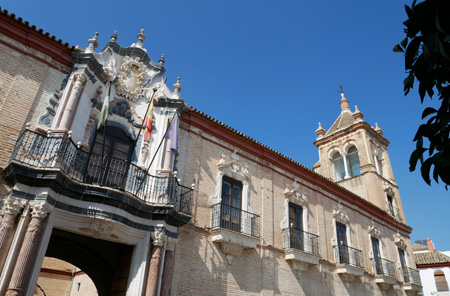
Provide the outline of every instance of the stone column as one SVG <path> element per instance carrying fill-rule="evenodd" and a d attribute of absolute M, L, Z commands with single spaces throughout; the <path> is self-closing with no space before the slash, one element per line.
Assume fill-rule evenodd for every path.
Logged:
<path fill-rule="evenodd" d="M 348 168 L 347 157 L 347 153 L 343 152 L 341 153 L 340 153 L 343 158 L 345 172 L 345 176 L 344 179 L 346 179 L 350 177 L 349 174 Z"/>
<path fill-rule="evenodd" d="M 170 292 L 171 283 L 173 271 L 173 265 L 174 249 L 177 242 L 177 239 L 169 238 L 166 244 L 166 248 L 164 266 L 162 278 L 161 291 L 160 296 L 168 296 Z"/>
<path fill-rule="evenodd" d="M 12 228 L 13 229 L 16 216 L 20 211 L 23 206 L 20 202 L 20 200 L 10 195 L 4 202 L 3 214 L 3 218 L 0 224 L 0 258 L 2 257 L 3 253 L 7 247 L 7 245 Z"/>
<path fill-rule="evenodd" d="M 160 268 L 162 251 L 162 247 L 164 243 L 164 234 L 159 233 L 152 237 L 153 241 L 152 240 L 152 245 L 151 257 L 148 275 L 146 291 L 146 296 L 157 296 L 158 276 Z"/>
<path fill-rule="evenodd" d="M 20 252 L 13 273 L 12 277 L 7 290 L 6 296 L 22 296 L 24 292 L 24 288 L 26 285 L 32 269 L 33 258 L 35 254 L 35 250 L 39 243 L 41 237 L 41 233 L 43 225 L 43 219 L 47 216 L 51 209 L 50 205 L 45 201 L 31 201 L 30 206 L 32 211 L 31 214 L 32 218 L 28 226 Z"/>
<path fill-rule="evenodd" d="M 83 72 L 79 72 L 74 74 L 73 82 L 74 82 L 62 116 L 58 129 L 69 130 L 71 121 L 78 101 L 83 89 L 84 85 L 88 78 Z"/>

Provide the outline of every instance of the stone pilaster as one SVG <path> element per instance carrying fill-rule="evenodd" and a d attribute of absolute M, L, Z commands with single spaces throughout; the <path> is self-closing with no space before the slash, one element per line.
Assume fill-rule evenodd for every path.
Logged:
<path fill-rule="evenodd" d="M 6 199 L 4 203 L 3 214 L 3 218 L 0 224 L 0 258 L 7 247 L 7 243 L 11 232 L 14 226 L 14 222 L 17 215 L 19 213 L 23 206 L 19 200 L 12 196 L 11 196 Z"/>
<path fill-rule="evenodd" d="M 50 205 L 44 201 L 31 201 L 30 204 L 32 218 L 26 232 L 24 239 L 13 273 L 12 277 L 7 290 L 6 296 L 19 296 L 23 295 L 25 286 L 26 286 L 32 267 L 33 257 L 35 253 L 35 250 L 39 243 L 41 237 L 41 233 L 43 225 L 43 221 L 50 211 L 51 209 Z"/>
<path fill-rule="evenodd" d="M 58 129 L 66 130 L 70 130 L 70 124 L 78 101 L 83 89 L 84 85 L 88 78 L 87 75 L 82 72 L 74 73 L 74 83 L 72 88 L 61 119 Z"/>
<path fill-rule="evenodd" d="M 164 243 L 165 235 L 162 233 L 158 233 L 153 236 L 152 234 L 152 245 L 151 257 L 148 275 L 146 292 L 145 296 L 156 296 L 157 294 L 158 279 L 158 275 L 160 268 L 162 253 L 162 247 Z"/>
<path fill-rule="evenodd" d="M 160 296 L 166 296 L 170 295 L 170 289 L 173 271 L 173 267 L 174 263 L 173 261 L 174 255 L 174 249 L 178 239 L 168 238 L 166 245 L 165 259 L 164 263 L 164 267 L 163 271 L 161 289 Z"/>

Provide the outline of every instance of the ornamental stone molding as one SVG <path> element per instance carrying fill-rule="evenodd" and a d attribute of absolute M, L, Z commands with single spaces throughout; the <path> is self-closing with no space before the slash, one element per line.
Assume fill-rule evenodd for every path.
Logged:
<path fill-rule="evenodd" d="M 25 205 L 27 201 L 22 201 L 22 200 L 10 195 L 4 202 L 2 213 L 2 215 L 11 215 L 14 217 L 18 214 Z"/>
<path fill-rule="evenodd" d="M 398 248 L 402 249 L 406 249 L 406 244 L 404 240 L 401 235 L 397 232 L 394 236 L 394 242 L 397 246 Z"/>
<path fill-rule="evenodd" d="M 243 187 L 242 192 L 242 209 L 252 212 L 251 211 L 248 206 L 249 191 L 250 179 L 250 175 L 248 169 L 248 165 L 240 161 L 240 158 L 235 149 L 231 155 L 231 159 L 227 161 L 225 154 L 221 153 L 218 165 L 219 172 L 217 178 L 217 185 L 215 194 L 210 199 L 210 205 L 212 206 L 221 202 L 222 182 L 223 176 L 227 176 L 235 180 L 242 182 Z"/>
<path fill-rule="evenodd" d="M 305 194 L 299 189 L 299 185 L 296 179 L 293 183 L 293 188 L 291 191 L 286 185 L 286 188 L 284 192 L 285 198 L 289 200 L 289 202 L 294 203 L 301 206 L 306 206 L 309 202 Z"/>
<path fill-rule="evenodd" d="M 34 200 L 36 201 L 30 201 L 29 203 L 31 210 L 31 214 L 32 218 L 36 218 L 43 219 L 50 213 L 53 207 L 46 201 L 38 201 Z"/>
<path fill-rule="evenodd" d="M 349 224 L 349 217 L 345 212 L 341 203 L 339 201 L 338 205 L 338 209 L 337 210 L 333 210 L 333 212 L 332 214 L 335 220 L 340 223 L 347 225 Z"/>
<path fill-rule="evenodd" d="M 120 67 L 116 90 L 117 94 L 124 97 L 133 102 L 135 102 L 141 98 L 144 79 L 146 75 L 146 67 L 141 61 L 139 57 L 134 58 L 126 56 L 123 61 Z"/>
<path fill-rule="evenodd" d="M 385 183 L 385 187 L 384 191 L 386 192 L 387 196 L 389 196 L 393 198 L 395 195 L 395 193 L 392 187 L 386 184 Z"/>
<path fill-rule="evenodd" d="M 152 232 L 151 234 L 152 242 L 153 246 L 163 246 L 164 243 L 166 239 L 166 237 L 165 233 L 161 230 L 160 231 Z"/>
<path fill-rule="evenodd" d="M 225 157 L 227 157 L 223 154 L 221 154 L 218 166 L 219 170 L 222 171 L 223 175 L 226 175 L 230 177 L 239 181 L 246 181 L 250 179 L 250 177 L 248 169 L 248 165 L 240 162 L 240 158 L 238 154 L 237 154 L 235 150 L 231 155 L 231 160 L 226 162 Z"/>
<path fill-rule="evenodd" d="M 230 243 L 223 242 L 219 245 L 221 246 L 221 250 L 226 256 L 227 261 L 231 266 L 233 259 L 233 258 L 238 257 L 242 254 L 243 250 L 243 247 Z"/>
<path fill-rule="evenodd" d="M 74 75 L 74 81 L 76 82 L 80 81 L 83 86 L 85 84 L 88 79 L 88 76 L 83 72 L 76 72 Z"/>
<path fill-rule="evenodd" d="M 380 239 L 382 235 L 380 230 L 375 225 L 371 224 L 370 226 L 369 224 L 368 230 L 369 234 L 374 237 L 378 239 Z"/>
<path fill-rule="evenodd" d="M 166 246 L 166 250 L 170 251 L 174 251 L 176 245 L 178 241 L 178 239 L 170 237 L 167 237 Z"/>
<path fill-rule="evenodd" d="M 93 238 L 100 239 L 107 237 L 111 235 L 114 229 L 113 225 L 112 224 L 105 221 L 100 221 L 96 220 L 96 221 L 91 222 L 90 227 L 91 235 Z"/>

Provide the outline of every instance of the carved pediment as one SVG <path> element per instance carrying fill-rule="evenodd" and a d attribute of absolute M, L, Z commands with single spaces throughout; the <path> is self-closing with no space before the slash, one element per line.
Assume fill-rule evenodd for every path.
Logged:
<path fill-rule="evenodd" d="M 382 235 L 380 230 L 374 225 L 372 224 L 373 225 L 369 225 L 368 230 L 369 234 L 374 237 L 380 239 Z"/>
<path fill-rule="evenodd" d="M 337 210 L 333 210 L 333 216 L 336 221 L 343 224 L 349 224 L 349 217 L 345 212 L 342 207 L 341 203 L 338 204 L 338 208 Z"/>
<path fill-rule="evenodd" d="M 116 93 L 121 96 L 125 97 L 129 100 L 135 102 L 141 98 L 144 79 L 146 75 L 146 66 L 142 63 L 138 57 L 134 58 L 128 56 L 124 58 L 122 63 L 120 67 L 119 77 L 117 83 Z"/>
<path fill-rule="evenodd" d="M 231 159 L 230 161 L 226 161 L 225 159 L 225 155 L 223 153 L 220 157 L 220 160 L 218 166 L 219 170 L 220 170 L 224 173 L 222 174 L 232 178 L 239 181 L 245 181 L 250 179 L 250 176 L 248 171 L 248 167 L 247 165 L 240 162 L 239 154 L 238 156 L 235 150 L 231 155 Z"/>
<path fill-rule="evenodd" d="M 289 202 L 302 206 L 306 206 L 309 202 L 305 194 L 299 189 L 299 185 L 296 180 L 295 180 L 293 184 L 293 188 L 291 191 L 287 186 L 284 192 L 285 197 L 289 200 Z"/>
<path fill-rule="evenodd" d="M 394 241 L 398 248 L 402 249 L 406 249 L 406 244 L 404 240 L 401 235 L 397 232 L 394 236 Z"/>

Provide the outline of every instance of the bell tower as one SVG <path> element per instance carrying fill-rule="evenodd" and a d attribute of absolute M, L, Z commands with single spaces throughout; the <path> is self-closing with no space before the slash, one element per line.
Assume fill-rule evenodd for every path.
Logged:
<path fill-rule="evenodd" d="M 341 98 L 340 103 L 341 111 L 338 117 L 329 129 L 325 131 L 320 122 L 316 132 L 318 136 L 314 144 L 319 150 L 319 160 L 313 167 L 314 171 L 330 179 L 386 211 L 396 219 L 405 222 L 397 185 L 392 170 L 387 149 L 390 142 L 383 136 L 383 132 L 376 123 L 374 128 L 363 119 L 364 115 L 355 105 L 355 112 L 350 111 L 349 103 L 341 89 Z"/>

